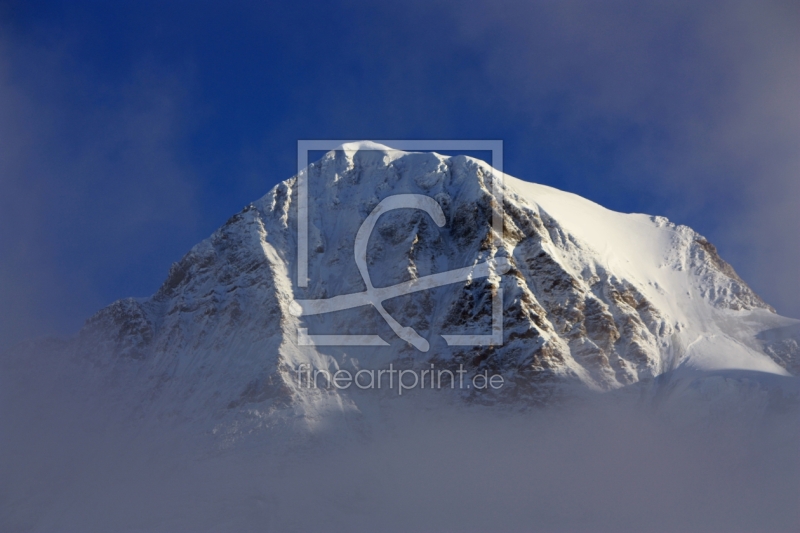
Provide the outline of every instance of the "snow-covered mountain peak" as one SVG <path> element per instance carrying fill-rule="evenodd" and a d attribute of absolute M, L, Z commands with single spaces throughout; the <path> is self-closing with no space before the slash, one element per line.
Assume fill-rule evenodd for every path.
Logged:
<path fill-rule="evenodd" d="M 396 151 L 371 142 L 344 144 L 304 170 L 308 186 L 308 286 L 297 284 L 298 237 L 297 176 L 281 183 L 230 220 L 176 263 L 153 298 L 120 301 L 96 314 L 81 332 L 77 349 L 92 352 L 95 362 L 142 384 L 150 396 L 168 395 L 179 398 L 185 410 L 229 416 L 249 407 L 270 413 L 288 406 L 301 406 L 306 416 L 347 404 L 347 392 L 308 390 L 297 385 L 296 369 L 301 365 L 324 370 L 382 368 L 390 363 L 411 368 L 463 368 L 471 375 L 484 372 L 503 375 L 505 386 L 496 392 L 456 391 L 456 395 L 472 401 L 545 402 L 571 383 L 601 391 L 650 382 L 660 375 L 676 371 L 743 369 L 778 374 L 797 371 L 797 343 L 791 335 L 764 335 L 768 331 L 795 327 L 797 321 L 778 316 L 719 257 L 711 243 L 686 226 L 678 226 L 661 217 L 616 213 L 575 195 L 501 174 L 485 163 L 469 157 Z M 445 218 L 442 227 L 420 209 L 400 209 L 378 216 L 366 247 L 367 271 L 374 288 L 398 287 L 458 271 L 476 274 L 412 293 L 399 293 L 383 302 L 388 319 L 371 304 L 299 317 L 297 302 L 346 297 L 366 290 L 365 279 L 356 264 L 355 243 L 359 228 L 381 202 L 392 195 L 418 195 L 432 199 Z M 305 336 L 358 335 L 381 339 L 381 346 L 306 345 Z M 447 339 L 455 335 L 489 335 L 498 319 L 502 327 L 501 342 L 486 346 L 453 345 Z M 510 267 L 504 274 L 477 275 L 483 264 L 505 256 Z M 391 321 L 425 339 L 425 352 L 399 337 Z M 492 219 L 502 214 L 502 236 L 492 230 Z M 502 205 L 492 192 L 497 186 L 503 193 Z"/>

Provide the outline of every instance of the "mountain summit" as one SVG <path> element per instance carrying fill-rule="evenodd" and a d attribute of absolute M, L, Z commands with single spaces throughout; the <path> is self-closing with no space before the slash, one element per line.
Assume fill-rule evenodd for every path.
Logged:
<path fill-rule="evenodd" d="M 89 319 L 72 347 L 149 404 L 179 405 L 184 416 L 225 419 L 245 411 L 272 414 L 292 411 L 306 417 L 322 416 L 331 410 L 360 409 L 349 398 L 354 391 L 302 388 L 299 367 L 331 371 L 395 367 L 463 369 L 468 377 L 484 372 L 503 376 L 503 387 L 493 391 L 461 390 L 456 393 L 467 401 L 547 403 L 565 389 L 610 390 L 633 386 L 654 386 L 659 376 L 698 372 L 739 370 L 787 376 L 798 372 L 797 321 L 779 316 L 747 286 L 702 235 L 661 217 L 613 212 L 576 195 L 516 179 L 470 157 L 404 152 L 373 143 L 352 143 L 330 152 L 304 170 L 308 191 L 308 259 L 308 284 L 298 285 L 298 176 L 284 181 L 236 215 L 172 266 L 165 282 L 151 298 L 118 300 Z M 367 283 L 354 254 L 359 228 L 382 201 L 395 194 L 429 198 L 432 211 L 402 207 L 379 215 L 366 241 L 365 263 L 371 285 L 377 288 L 414 285 L 433 275 L 459 271 L 451 282 L 385 299 L 383 312 L 370 304 L 309 316 L 298 312 L 298 302 L 365 292 Z M 360 335 L 379 340 L 368 346 L 324 346 L 303 336 Z M 493 326 L 502 326 L 501 342 L 474 346 L 448 342 L 447 335 L 491 335 Z M 390 319 L 424 339 L 425 351 L 399 337 Z M 482 263 L 506 267 L 477 276 Z M 502 235 L 492 231 L 492 220 L 502 214 Z M 497 312 L 498 293 L 502 295 L 500 325 Z M 502 206 L 491 191 L 502 191 Z M 441 213 L 444 220 L 434 221 L 432 212 Z"/>

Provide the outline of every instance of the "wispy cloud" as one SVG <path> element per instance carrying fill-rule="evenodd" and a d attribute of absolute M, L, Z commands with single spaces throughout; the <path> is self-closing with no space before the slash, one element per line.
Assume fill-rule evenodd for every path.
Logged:
<path fill-rule="evenodd" d="M 143 279 L 139 271 L 168 267 L 162 256 L 165 246 L 176 260 L 187 245 L 186 232 L 196 223 L 195 192 L 185 163 L 179 158 L 178 142 L 184 122 L 183 95 L 180 80 L 145 63 L 113 87 L 97 84 L 91 73 L 70 62 L 68 44 L 44 47 L 7 39 L 0 41 L 0 245 L 0 346 L 28 336 L 73 330 L 106 301 L 108 288 L 122 281 L 130 289 Z M 144 295 L 156 288 L 147 286 Z"/>

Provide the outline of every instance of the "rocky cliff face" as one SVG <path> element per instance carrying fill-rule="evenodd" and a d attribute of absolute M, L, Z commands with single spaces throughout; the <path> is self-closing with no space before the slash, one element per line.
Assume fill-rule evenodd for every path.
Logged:
<path fill-rule="evenodd" d="M 777 316 L 718 255 L 713 245 L 689 228 L 672 224 L 664 218 L 614 213 L 579 197 L 505 176 L 473 158 L 399 152 L 373 145 L 349 145 L 345 151 L 334 151 L 309 167 L 309 285 L 297 287 L 297 177 L 287 180 L 237 214 L 173 266 L 160 290 L 150 298 L 118 301 L 88 320 L 74 346 L 123 387 L 135 387 L 136 395 L 181 411 L 181 416 L 268 418 L 292 410 L 310 418 L 349 405 L 348 392 L 311 390 L 299 386 L 296 370 L 301 363 L 317 369 L 397 367 L 466 369 L 469 376 L 486 370 L 504 375 L 505 386 L 493 392 L 457 391 L 468 401 L 542 403 L 571 383 L 602 391 L 650 381 L 685 364 L 705 368 L 744 368 L 776 373 L 796 371 L 797 343 L 792 337 L 756 338 L 765 330 L 790 327 L 797 322 Z M 367 245 L 367 262 L 373 286 L 384 287 L 505 257 L 511 266 L 506 274 L 465 280 L 385 301 L 385 309 L 403 326 L 413 328 L 431 344 L 424 353 L 396 336 L 373 306 L 366 306 L 320 315 L 294 317 L 291 302 L 361 292 L 366 288 L 354 259 L 354 239 L 362 222 L 382 199 L 395 194 L 419 194 L 434 198 L 447 219 L 442 228 L 421 210 L 401 209 L 381 215 Z M 502 346 L 448 346 L 442 335 L 491 333 L 493 296 L 502 290 Z M 380 335 L 388 346 L 300 346 L 298 328 L 320 335 Z M 490 192 L 495 182 L 503 189 L 503 236 L 492 234 L 492 215 L 501 208 Z"/>

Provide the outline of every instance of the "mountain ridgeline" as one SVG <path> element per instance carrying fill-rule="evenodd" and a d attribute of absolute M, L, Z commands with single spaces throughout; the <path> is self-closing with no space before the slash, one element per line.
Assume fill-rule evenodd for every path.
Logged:
<path fill-rule="evenodd" d="M 298 287 L 298 177 L 289 178 L 237 214 L 173 265 L 162 287 L 150 298 L 120 300 L 91 317 L 69 348 L 75 356 L 89 360 L 112 384 L 125 389 L 147 409 L 218 421 L 243 417 L 321 419 L 332 411 L 359 410 L 358 390 L 303 386 L 299 367 L 326 371 L 395 368 L 464 370 L 468 379 L 482 373 L 504 376 L 502 388 L 429 391 L 433 394 L 452 394 L 457 402 L 512 403 L 524 406 L 547 404 L 578 390 L 608 391 L 633 387 L 652 392 L 660 385 L 659 377 L 734 370 L 785 376 L 798 373 L 798 321 L 779 316 L 751 290 L 702 235 L 660 217 L 613 212 L 573 194 L 518 180 L 469 157 L 403 152 L 372 143 L 353 143 L 331 152 L 308 167 L 308 286 Z M 354 246 L 360 225 L 383 199 L 400 193 L 433 197 L 446 219 L 442 227 L 420 209 L 399 209 L 380 215 L 367 244 L 366 260 L 372 285 L 386 287 L 500 259 L 509 264 L 506 273 L 465 279 L 385 300 L 385 311 L 401 325 L 413 329 L 431 345 L 425 352 L 399 338 L 374 306 L 366 305 L 319 315 L 296 316 L 291 307 L 296 300 L 323 299 L 366 291 L 365 282 L 355 263 Z M 385 345 L 361 346 L 301 345 L 301 330 L 313 335 L 379 335 Z M 491 333 L 499 294 L 502 305 L 502 344 L 474 346 L 448 344 L 442 335 L 485 335 Z M 502 215 L 502 236 L 491 229 L 494 214 Z M 492 194 L 493 186 L 502 191 L 502 203 Z"/>

